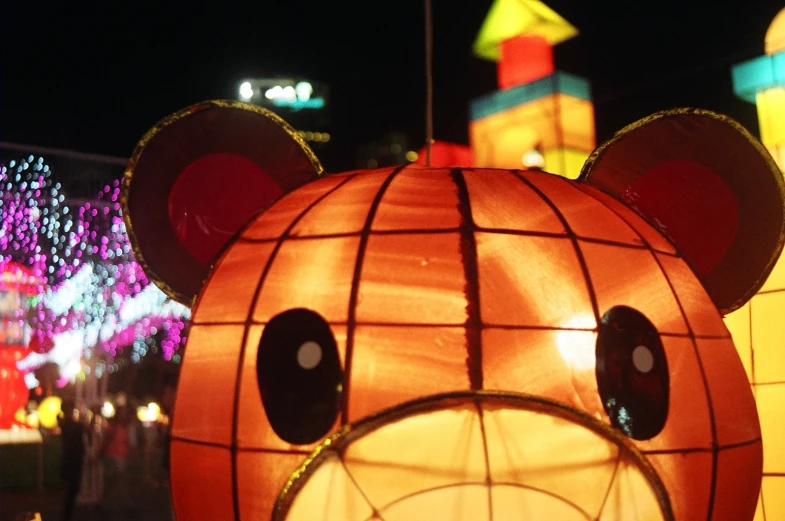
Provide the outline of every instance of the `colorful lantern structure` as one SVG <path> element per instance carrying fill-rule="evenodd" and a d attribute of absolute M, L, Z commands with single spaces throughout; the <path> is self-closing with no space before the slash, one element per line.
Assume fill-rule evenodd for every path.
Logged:
<path fill-rule="evenodd" d="M 470 105 L 470 142 L 474 157 L 474 165 L 480 167 L 522 168 L 524 155 L 536 150 L 544 158 L 544 169 L 571 178 L 577 177 L 586 159 L 595 146 L 594 111 L 588 80 L 554 69 L 553 46 L 577 35 L 578 30 L 539 0 L 495 0 L 474 44 L 474 51 L 477 56 L 498 62 L 498 91 L 472 101 Z"/>
<path fill-rule="evenodd" d="M 23 375 L 16 364 L 27 355 L 30 332 L 26 320 L 28 296 L 42 293 L 43 281 L 30 269 L 10 261 L 5 261 L 0 264 L 0 429 L 7 429 L 18 423 L 15 418 L 16 413 L 27 403 L 29 392 Z"/>
<path fill-rule="evenodd" d="M 540 171 L 407 166 L 327 175 L 301 137 L 278 117 L 256 106 L 220 101 L 192 106 L 163 120 L 142 138 L 130 161 L 124 184 L 124 218 L 151 280 L 187 303 L 197 297 L 173 415 L 170 476 L 177 519 L 369 520 L 496 519 L 751 521 L 759 492 L 762 450 L 754 399 L 742 364 L 720 315 L 742 305 L 760 288 L 783 247 L 785 186 L 774 162 L 741 126 L 725 117 L 692 108 L 658 113 L 621 131 L 591 155 L 578 182 Z M 189 186 L 188 169 L 206 156 L 234 159 L 216 164 L 211 185 Z M 188 228 L 192 241 L 178 241 L 179 217 L 168 203 L 176 191 L 191 220 L 212 225 Z M 239 200 L 249 219 L 234 235 L 219 206 Z M 226 238 L 209 267 L 199 260 L 208 256 L 198 235 L 218 231 Z M 198 192 L 210 189 L 215 205 L 202 204 Z M 231 179 L 264 187 L 250 194 Z"/>
<path fill-rule="evenodd" d="M 785 305 L 785 257 L 780 257 L 768 279 L 757 294 L 746 304 L 725 319 L 746 369 L 756 400 L 764 445 L 762 487 L 755 520 L 785 519 L 785 447 L 782 442 L 785 437 L 785 329 L 782 316 Z M 757 103 L 762 140 L 781 168 L 785 168 L 785 8 L 775 18 L 766 35 L 766 56 L 737 65 L 733 70 L 734 88 L 742 98 Z"/>
<path fill-rule="evenodd" d="M 765 55 L 739 64 L 733 67 L 732 72 L 734 90 L 737 96 L 757 105 L 760 128 L 761 140 L 771 153 L 780 168 L 785 170 L 785 8 L 776 15 L 765 36 Z"/>

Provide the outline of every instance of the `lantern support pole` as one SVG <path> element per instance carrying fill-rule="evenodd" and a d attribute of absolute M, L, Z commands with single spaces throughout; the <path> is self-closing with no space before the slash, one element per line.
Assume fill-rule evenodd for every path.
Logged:
<path fill-rule="evenodd" d="M 433 139 L 433 113 L 432 115 L 433 95 L 432 60 L 433 43 L 432 32 L 432 23 L 431 0 L 425 0 L 425 36 L 426 66 L 426 159 L 425 163 L 427 167 L 431 165 L 431 151 Z"/>

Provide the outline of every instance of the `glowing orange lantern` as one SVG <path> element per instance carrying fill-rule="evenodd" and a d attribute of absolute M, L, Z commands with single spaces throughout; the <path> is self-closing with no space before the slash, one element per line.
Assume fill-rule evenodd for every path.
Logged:
<path fill-rule="evenodd" d="M 259 167 L 257 175 L 269 176 L 286 193 L 240 229 L 219 254 L 203 288 L 185 279 L 157 281 L 166 291 L 187 301 L 198 294 L 173 417 L 171 479 L 178 519 L 371 520 L 480 519 L 749 521 L 754 513 L 761 469 L 761 441 L 753 396 L 721 314 L 742 305 L 762 284 L 783 244 L 785 187 L 772 161 L 737 123 L 706 111 L 684 110 L 660 113 L 626 129 L 590 156 L 579 183 L 538 171 L 426 168 L 417 165 L 321 176 L 321 166 L 289 126 L 260 108 L 226 101 L 190 107 L 155 126 L 136 149 L 125 179 L 124 213 L 151 277 L 199 264 L 187 248 L 150 237 L 176 237 L 164 202 L 181 171 L 205 153 L 242 152 L 233 139 L 242 139 Z M 212 186 L 217 192 L 242 190 L 222 182 Z"/>
<path fill-rule="evenodd" d="M 739 97 L 757 105 L 761 139 L 781 168 L 785 170 L 785 88 L 785 8 L 783 8 L 773 20 L 765 36 L 765 55 L 736 65 L 732 68 L 734 91 Z"/>

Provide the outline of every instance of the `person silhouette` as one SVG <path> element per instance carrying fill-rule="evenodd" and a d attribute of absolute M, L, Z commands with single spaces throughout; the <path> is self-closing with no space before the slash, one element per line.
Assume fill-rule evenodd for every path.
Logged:
<path fill-rule="evenodd" d="M 58 417 L 58 421 L 61 431 L 62 452 L 61 467 L 61 477 L 66 483 L 66 490 L 62 521 L 69 521 L 72 517 L 76 500 L 81 482 L 85 448 L 84 439 L 84 430 L 82 426 L 74 417 L 75 406 L 73 400 L 67 399 L 61 403 L 62 416 Z"/>

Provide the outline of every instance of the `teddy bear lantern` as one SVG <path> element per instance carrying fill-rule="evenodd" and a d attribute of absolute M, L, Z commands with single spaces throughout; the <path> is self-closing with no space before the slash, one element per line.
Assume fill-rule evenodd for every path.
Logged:
<path fill-rule="evenodd" d="M 764 282 L 783 245 L 783 181 L 767 152 L 738 123 L 707 111 L 683 109 L 659 113 L 626 128 L 592 153 L 577 182 L 539 171 L 430 168 L 414 165 L 328 175 L 301 137 L 277 116 L 256 106 L 216 100 L 192 106 L 161 121 L 139 143 L 130 162 L 124 184 L 125 219 L 139 258 L 150 276 L 172 297 L 195 305 L 173 415 L 170 482 L 178 521 L 271 519 L 276 521 L 561 520 L 751 521 L 761 474 L 761 440 L 754 399 L 721 315 L 741 306 Z"/>

